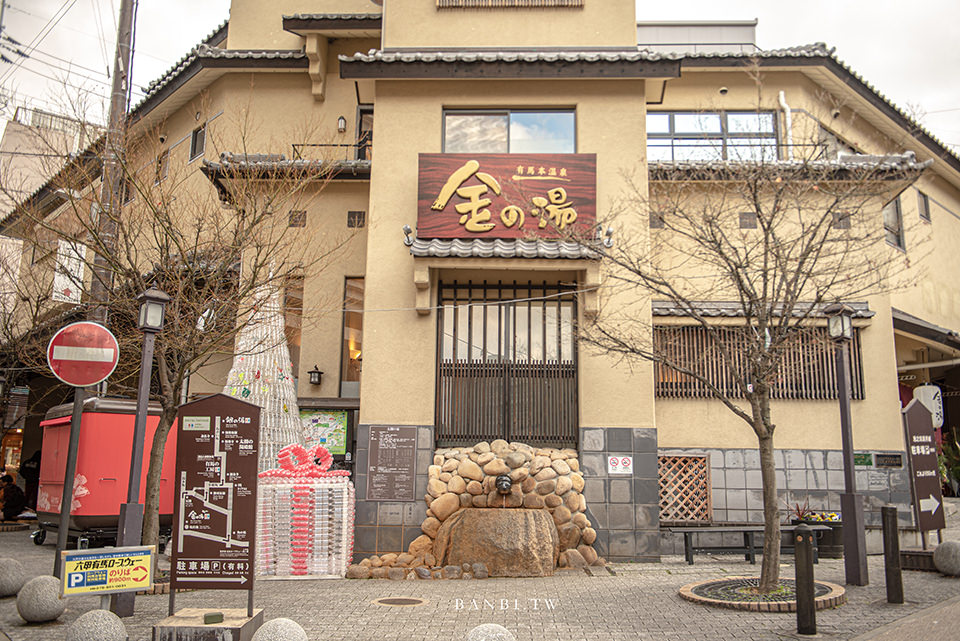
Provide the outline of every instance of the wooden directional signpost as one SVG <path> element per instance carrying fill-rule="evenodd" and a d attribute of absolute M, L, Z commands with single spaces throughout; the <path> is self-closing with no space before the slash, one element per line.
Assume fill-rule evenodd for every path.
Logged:
<path fill-rule="evenodd" d="M 931 412 L 915 398 L 902 410 L 907 449 L 907 456 L 910 463 L 911 485 L 916 522 L 921 533 L 923 548 L 927 547 L 926 532 L 933 530 L 939 531 L 945 528 L 945 522 L 937 456 Z"/>
<path fill-rule="evenodd" d="M 172 542 L 169 617 L 156 626 L 154 636 L 157 641 L 196 640 L 231 638 L 243 641 L 251 637 L 263 620 L 262 610 L 253 610 L 253 572 L 256 550 L 256 512 L 260 410 L 258 406 L 221 394 L 216 394 L 181 406 L 178 413 L 177 464 L 175 483 L 174 525 Z M 245 618 L 243 610 L 219 610 L 215 612 L 189 609 L 175 613 L 175 594 L 177 589 L 247 590 L 248 596 Z M 207 625 L 210 615 L 222 615 L 217 625 Z"/>
<path fill-rule="evenodd" d="M 54 564 L 54 575 L 59 578 L 62 571 L 60 556 L 66 548 L 73 494 L 77 455 L 79 444 L 81 419 L 86 387 L 99 384 L 112 374 L 119 360 L 119 347 L 116 339 L 110 331 L 98 323 L 84 321 L 70 324 L 57 331 L 48 345 L 47 352 L 48 366 L 57 379 L 75 388 L 74 401 L 71 423 L 58 530 L 57 552 Z"/>

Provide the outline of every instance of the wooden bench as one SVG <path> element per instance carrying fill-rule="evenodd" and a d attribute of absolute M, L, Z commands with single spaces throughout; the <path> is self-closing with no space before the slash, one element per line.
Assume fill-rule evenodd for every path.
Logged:
<path fill-rule="evenodd" d="M 694 564 L 693 557 L 695 553 L 742 553 L 751 564 L 755 564 L 757 552 L 762 552 L 762 546 L 756 545 L 756 535 L 764 533 L 764 525 L 738 525 L 730 524 L 726 525 L 674 527 L 667 528 L 669 532 L 683 534 L 684 538 L 684 555 L 688 564 Z M 701 546 L 696 544 L 693 536 L 699 533 L 742 534 L 742 545 Z M 820 525 L 807 525 L 810 529 L 816 532 L 830 530 L 830 526 Z M 799 526 L 791 525 L 780 525 L 781 533 L 791 533 Z M 815 536 L 814 541 L 814 563 L 818 563 L 818 550 Z M 781 545 L 781 550 L 789 552 L 793 551 L 794 545 Z"/>

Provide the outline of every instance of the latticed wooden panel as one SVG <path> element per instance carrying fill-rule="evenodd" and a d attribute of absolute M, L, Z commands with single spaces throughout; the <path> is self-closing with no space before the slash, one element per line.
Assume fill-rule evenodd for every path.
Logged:
<path fill-rule="evenodd" d="M 712 520 L 711 486 L 709 456 L 660 456 L 658 461 L 659 469 L 659 509 L 661 521 L 693 521 L 708 522 Z"/>

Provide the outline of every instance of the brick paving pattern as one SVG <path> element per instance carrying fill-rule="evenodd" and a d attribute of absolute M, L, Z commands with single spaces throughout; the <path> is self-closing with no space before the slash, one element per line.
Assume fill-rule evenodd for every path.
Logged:
<path fill-rule="evenodd" d="M 676 592 L 685 584 L 714 577 L 756 574 L 760 570 L 739 557 L 699 555 L 694 566 L 688 566 L 680 556 L 666 556 L 661 564 L 614 564 L 615 576 L 603 571 L 592 577 L 581 571 L 565 571 L 544 579 L 496 579 L 464 581 L 401 581 L 374 580 L 256 581 L 256 606 L 265 609 L 266 618 L 289 617 L 302 624 L 311 640 L 404 641 L 464 639 L 469 630 L 482 623 L 498 623 L 513 631 L 519 641 L 670 641 L 686 639 L 764 641 L 795 637 L 796 615 L 734 611 L 711 608 L 683 601 Z M 924 572 L 904 572 L 906 604 L 894 607 L 885 603 L 882 557 L 869 557 L 870 586 L 847 588 L 848 605 L 818 613 L 818 629 L 832 639 L 847 640 L 960 595 L 960 580 Z M 49 641 L 65 639 L 67 626 L 80 614 L 99 605 L 98 597 L 71 598 L 65 614 L 55 624 L 25 625 L 18 617 L 14 598 L 0 599 L 0 641 Z M 51 571 L 54 545 L 34 546 L 25 532 L 0 533 L 0 555 L 20 558 L 32 576 Z M 137 597 L 137 615 L 126 622 L 131 641 L 149 641 L 152 625 L 167 614 L 167 595 Z M 245 606 L 244 592 L 195 592 L 178 594 L 177 607 L 229 608 Z M 844 584 L 842 561 L 823 559 L 815 569 L 818 579 Z M 372 604 L 373 600 L 385 597 L 416 597 L 427 603 L 414 607 L 392 607 Z M 782 574 L 792 578 L 792 557 L 786 556 Z M 911 635 L 912 641 L 923 641 L 922 628 Z M 947 531 L 957 537 L 960 528 Z"/>

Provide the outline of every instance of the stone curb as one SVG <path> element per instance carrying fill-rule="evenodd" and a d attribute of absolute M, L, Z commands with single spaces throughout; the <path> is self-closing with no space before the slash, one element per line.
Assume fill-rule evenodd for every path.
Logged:
<path fill-rule="evenodd" d="M 727 601 L 708 598 L 694 594 L 693 590 L 699 586 L 721 581 L 737 579 L 757 578 L 755 577 L 729 576 L 722 579 L 710 579 L 689 584 L 680 588 L 679 593 L 680 597 L 688 601 L 721 608 L 759 612 L 796 612 L 796 601 L 746 602 Z M 816 583 L 830 588 L 830 592 L 815 599 L 815 610 L 820 610 L 838 607 L 846 602 L 845 588 L 839 585 L 824 581 L 817 580 Z"/>

